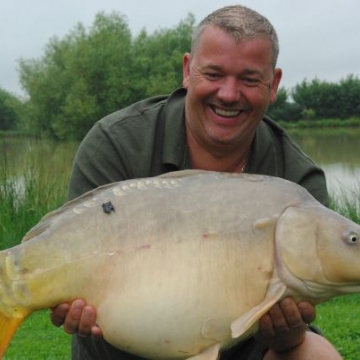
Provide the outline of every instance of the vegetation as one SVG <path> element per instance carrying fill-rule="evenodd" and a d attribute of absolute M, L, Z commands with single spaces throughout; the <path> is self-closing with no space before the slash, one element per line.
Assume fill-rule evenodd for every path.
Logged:
<path fill-rule="evenodd" d="M 315 119 L 323 119 L 327 123 L 329 119 L 338 119 L 337 125 L 341 125 L 341 121 L 348 119 L 357 119 L 357 125 L 360 125 L 360 79 L 356 76 L 350 75 L 338 83 L 334 83 L 315 79 L 311 81 L 304 80 L 289 91 L 281 88 L 278 93 L 278 98 L 276 102 L 269 107 L 268 115 L 277 120 L 281 120 L 285 122 L 295 122 L 303 119 L 303 123 L 311 127 Z"/>
<path fill-rule="evenodd" d="M 41 57 L 36 59 L 21 59 L 19 63 L 19 75 L 21 84 L 26 95 L 21 99 L 0 89 L 0 131 L 19 130 L 41 137 L 46 136 L 56 139 L 82 139 L 93 123 L 105 115 L 149 96 L 169 93 L 182 85 L 182 57 L 185 52 L 190 50 L 191 35 L 195 22 L 194 16 L 190 14 L 171 29 L 160 29 L 149 35 L 144 29 L 135 37 L 131 32 L 125 16 L 114 12 L 109 14 L 101 13 L 97 14 L 91 26 L 87 29 L 80 23 L 61 39 L 56 37 L 50 39 Z M 338 83 L 333 83 L 316 79 L 309 81 L 305 80 L 291 89 L 280 88 L 277 101 L 269 107 L 268 115 L 277 121 L 304 126 L 317 126 L 320 119 L 331 126 L 336 122 L 336 127 L 345 125 L 345 119 L 352 119 L 358 127 L 360 123 L 360 79 L 355 75 L 350 75 Z"/>
<path fill-rule="evenodd" d="M 20 100 L 14 95 L 0 88 L 0 132 L 5 131 L 14 130 L 18 128 L 21 122 L 20 117 L 18 113 L 22 105 Z"/>
<path fill-rule="evenodd" d="M 26 109 L 24 119 L 28 128 L 57 139 L 83 138 L 94 122 L 107 114 L 145 97 L 161 93 L 168 93 L 182 84 L 182 54 L 190 48 L 190 40 L 194 19 L 191 15 L 171 30 L 159 30 L 150 35 L 144 30 L 134 39 L 124 17 L 116 13 L 109 14 L 99 13 L 90 29 L 86 29 L 80 24 L 63 39 L 52 38 L 46 48 L 45 53 L 41 59 L 20 61 L 20 80 L 30 99 L 25 103 Z"/>

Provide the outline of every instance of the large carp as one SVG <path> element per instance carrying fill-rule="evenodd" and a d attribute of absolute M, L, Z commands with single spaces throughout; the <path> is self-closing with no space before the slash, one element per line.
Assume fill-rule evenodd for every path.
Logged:
<path fill-rule="evenodd" d="M 0 252 L 0 359 L 4 353 L 13 334 L 24 318 L 36 310 L 46 308 L 80 297 L 97 308 L 97 321 L 107 341 L 116 347 L 145 358 L 154 359 L 185 359 L 198 356 L 204 359 L 216 359 L 218 352 L 231 346 L 257 331 L 258 320 L 275 303 L 286 296 L 292 296 L 298 300 L 309 300 L 316 304 L 340 294 L 360 292 L 360 226 L 321 205 L 304 188 L 285 180 L 273 177 L 193 171 L 185 171 L 158 177 L 125 181 L 101 187 L 69 202 L 59 209 L 45 216 L 24 238 L 22 244 Z"/>

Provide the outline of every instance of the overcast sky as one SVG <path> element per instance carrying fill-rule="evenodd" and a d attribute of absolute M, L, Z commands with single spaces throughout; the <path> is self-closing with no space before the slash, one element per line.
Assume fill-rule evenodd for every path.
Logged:
<path fill-rule="evenodd" d="M 43 55 L 45 46 L 53 36 L 64 37 L 80 22 L 87 27 L 91 25 L 97 13 L 103 11 L 109 13 L 114 10 L 124 14 L 134 35 L 144 28 L 150 33 L 159 28 L 167 28 L 175 26 L 190 13 L 194 14 L 197 22 L 212 11 L 220 7 L 237 3 L 233 1 L 218 0 L 46 0 L 0 0 L 2 4 L 0 10 L 0 51 L 1 55 L 0 80 L 0 87 L 16 94 L 21 93 L 17 69 L 17 60 L 21 58 L 27 59 L 38 58 Z M 360 75 L 360 0 L 244 0 L 239 2 L 265 15 L 275 25 L 280 41 L 280 55 L 278 64 L 283 70 L 282 85 L 288 89 L 301 82 L 304 78 L 311 80 L 315 78 L 336 82 L 350 74 Z"/>

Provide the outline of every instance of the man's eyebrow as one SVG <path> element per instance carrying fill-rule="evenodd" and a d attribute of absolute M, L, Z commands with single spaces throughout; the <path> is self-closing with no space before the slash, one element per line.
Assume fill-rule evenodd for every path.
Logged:
<path fill-rule="evenodd" d="M 264 78 L 264 74 L 259 70 L 251 68 L 246 68 L 240 72 L 238 76 L 240 77 L 243 76 L 250 76 L 248 75 L 255 76 L 259 76 L 260 78 Z M 201 68 L 202 71 L 212 70 L 217 71 L 224 71 L 223 67 L 219 66 L 220 65 L 214 64 L 209 63 L 204 65 Z"/>
<path fill-rule="evenodd" d="M 214 64 L 207 64 L 203 66 L 202 65 L 202 69 L 208 70 L 206 69 L 215 70 L 222 70 L 221 66 Z"/>
<path fill-rule="evenodd" d="M 254 69 L 248 68 L 244 70 L 243 69 L 242 74 L 249 75 L 256 75 L 263 76 L 263 73 L 261 71 Z"/>

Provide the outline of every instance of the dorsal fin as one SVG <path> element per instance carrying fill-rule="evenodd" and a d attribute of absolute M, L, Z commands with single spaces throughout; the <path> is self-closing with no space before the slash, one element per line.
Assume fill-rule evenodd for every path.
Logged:
<path fill-rule="evenodd" d="M 185 169 L 187 170 L 172 171 L 174 172 L 165 173 L 161 175 L 160 175 L 157 177 L 164 178 L 180 178 L 198 175 L 201 174 L 206 174 L 210 172 L 212 172 L 207 170 L 189 169 Z"/>

